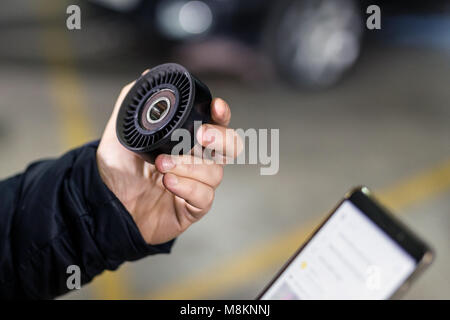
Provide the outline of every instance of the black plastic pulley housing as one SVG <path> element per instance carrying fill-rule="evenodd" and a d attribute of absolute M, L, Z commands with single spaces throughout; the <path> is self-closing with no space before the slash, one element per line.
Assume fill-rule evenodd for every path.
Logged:
<path fill-rule="evenodd" d="M 172 141 L 171 136 L 174 131 L 179 128 L 187 129 L 190 133 L 190 143 L 192 148 L 196 141 L 195 134 L 194 121 L 211 122 L 210 106 L 212 98 L 208 87 L 186 70 L 183 66 L 173 63 L 167 63 L 155 67 L 140 77 L 129 91 L 121 104 L 116 123 L 116 133 L 120 143 L 128 149 L 138 154 L 147 162 L 154 163 L 156 157 L 161 153 L 171 154 L 173 147 L 180 141 Z"/>

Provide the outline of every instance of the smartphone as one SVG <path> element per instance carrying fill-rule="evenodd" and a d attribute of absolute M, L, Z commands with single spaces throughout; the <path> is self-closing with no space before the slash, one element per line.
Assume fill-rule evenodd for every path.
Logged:
<path fill-rule="evenodd" d="M 258 299 L 287 300 L 320 299 L 383 299 L 398 298 L 406 289 L 414 278 L 432 262 L 434 254 L 428 245 L 399 221 L 376 201 L 367 187 L 358 187 L 349 192 L 307 241 L 290 259 L 258 297 Z"/>

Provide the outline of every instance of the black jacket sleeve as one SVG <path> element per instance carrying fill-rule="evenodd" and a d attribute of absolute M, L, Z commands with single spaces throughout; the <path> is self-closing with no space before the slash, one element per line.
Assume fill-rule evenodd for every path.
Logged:
<path fill-rule="evenodd" d="M 70 265 L 77 265 L 81 270 L 81 282 L 86 284 L 105 269 L 114 270 L 123 262 L 136 260 L 155 253 L 169 253 L 173 241 L 157 246 L 147 245 L 130 215 L 120 202 L 101 180 L 96 163 L 96 153 L 98 142 L 94 142 L 69 152 L 58 159 L 42 161 L 31 164 L 23 173 L 0 182 L 0 298 L 20 298 L 43 299 L 53 298 L 68 291 L 66 282 L 69 275 L 66 268 Z"/>

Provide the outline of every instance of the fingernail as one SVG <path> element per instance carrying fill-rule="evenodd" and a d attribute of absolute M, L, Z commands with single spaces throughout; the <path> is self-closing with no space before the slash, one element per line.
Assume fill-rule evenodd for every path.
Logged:
<path fill-rule="evenodd" d="M 178 184 L 178 180 L 176 176 L 177 175 L 172 174 L 168 174 L 167 176 L 166 174 L 166 184 L 169 186 L 174 186 Z"/>
<path fill-rule="evenodd" d="M 172 160 L 170 156 L 168 157 L 164 157 L 162 161 L 162 165 L 163 171 L 168 171 L 174 168 L 175 167 L 175 163 Z"/>

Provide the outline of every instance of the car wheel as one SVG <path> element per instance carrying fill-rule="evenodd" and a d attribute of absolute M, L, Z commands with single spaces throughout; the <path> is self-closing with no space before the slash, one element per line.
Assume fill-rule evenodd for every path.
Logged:
<path fill-rule="evenodd" d="M 284 79 L 298 86 L 312 88 L 322 88 L 335 84 L 354 63 L 359 55 L 363 25 L 361 11 L 357 3 L 353 0 L 292 0 L 285 1 L 274 10 L 274 14 L 270 17 L 266 34 L 266 43 L 275 66 Z"/>

